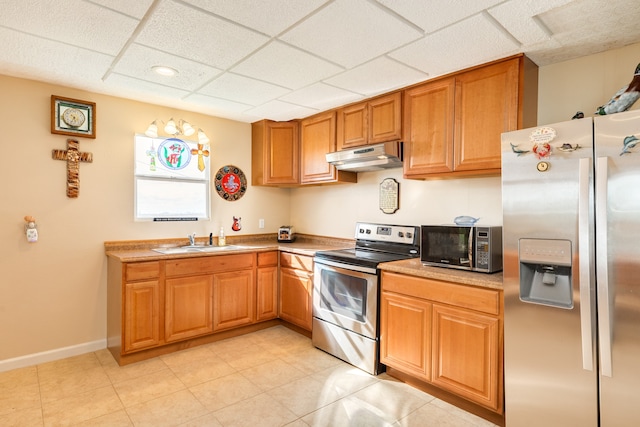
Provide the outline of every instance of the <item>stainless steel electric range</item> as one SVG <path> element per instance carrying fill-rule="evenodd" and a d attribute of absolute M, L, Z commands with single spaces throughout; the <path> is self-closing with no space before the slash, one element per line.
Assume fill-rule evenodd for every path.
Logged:
<path fill-rule="evenodd" d="M 380 263 L 419 257 L 420 253 L 419 234 L 419 227 L 415 226 L 360 223 L 356 223 L 356 246 L 352 249 L 317 252 L 314 258 L 313 321 L 312 339 L 313 345 L 373 375 L 384 372 L 386 367 L 379 362 L 379 323 L 380 271 L 377 267 Z"/>

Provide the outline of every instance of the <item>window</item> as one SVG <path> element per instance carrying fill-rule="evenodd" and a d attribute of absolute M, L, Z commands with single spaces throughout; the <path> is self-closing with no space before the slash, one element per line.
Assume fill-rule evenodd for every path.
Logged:
<path fill-rule="evenodd" d="M 210 219 L 210 177 L 208 152 L 199 147 L 197 142 L 173 138 L 152 138 L 142 135 L 135 135 L 135 164 L 134 171 L 135 219 L 161 221 Z"/>

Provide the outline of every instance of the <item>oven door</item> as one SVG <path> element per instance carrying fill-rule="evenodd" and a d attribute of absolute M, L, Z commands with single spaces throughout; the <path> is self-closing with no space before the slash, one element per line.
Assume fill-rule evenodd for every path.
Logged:
<path fill-rule="evenodd" d="M 337 262 L 315 258 L 314 264 L 313 316 L 345 329 L 375 340 L 377 336 L 378 306 L 378 277 L 376 269 L 341 264 Z"/>

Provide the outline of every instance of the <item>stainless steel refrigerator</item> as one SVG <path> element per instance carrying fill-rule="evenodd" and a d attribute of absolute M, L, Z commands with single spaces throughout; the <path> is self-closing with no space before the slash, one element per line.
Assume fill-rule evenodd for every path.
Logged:
<path fill-rule="evenodd" d="M 502 134 L 502 177 L 504 264 L 505 419 L 507 427 L 530 426 L 597 426 L 612 427 L 640 425 L 640 143 L 640 110 L 607 116 L 579 119 Z"/>

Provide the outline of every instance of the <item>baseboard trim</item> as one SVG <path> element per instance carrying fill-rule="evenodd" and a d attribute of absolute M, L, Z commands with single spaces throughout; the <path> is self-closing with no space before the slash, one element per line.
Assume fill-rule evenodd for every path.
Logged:
<path fill-rule="evenodd" d="M 107 339 L 102 339 L 95 341 L 89 342 L 67 347 L 32 354 L 4 360 L 0 360 L 0 372 L 26 367 L 79 355 L 107 348 Z"/>

